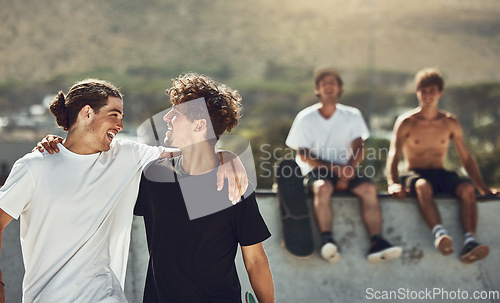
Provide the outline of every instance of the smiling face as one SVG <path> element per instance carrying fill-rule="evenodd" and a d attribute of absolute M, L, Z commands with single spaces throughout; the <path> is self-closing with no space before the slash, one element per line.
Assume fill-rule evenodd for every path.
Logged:
<path fill-rule="evenodd" d="M 193 142 L 192 138 L 195 127 L 195 123 L 189 120 L 187 116 L 182 113 L 177 106 L 173 106 L 171 110 L 165 115 L 163 119 L 167 124 L 167 129 L 166 136 L 163 142 L 168 146 L 181 148 L 188 145 L 192 144 Z"/>
<path fill-rule="evenodd" d="M 437 106 L 438 102 L 442 95 L 442 92 L 436 84 L 431 84 L 433 85 L 428 85 L 421 88 L 417 89 L 416 93 L 418 101 L 420 106 L 430 106 L 434 105 Z"/>
<path fill-rule="evenodd" d="M 98 113 L 92 112 L 87 129 L 87 136 L 89 137 L 90 147 L 97 152 L 106 151 L 110 149 L 110 145 L 113 139 L 119 132 L 123 130 L 123 126 L 122 122 L 123 116 L 123 103 L 121 99 L 117 97 L 108 97 L 106 105 L 101 108 Z"/>
<path fill-rule="evenodd" d="M 342 86 L 338 82 L 337 78 L 333 75 L 327 75 L 320 79 L 317 86 L 315 90 L 316 95 L 318 95 L 322 101 L 331 100 L 336 101 L 342 92 Z"/>

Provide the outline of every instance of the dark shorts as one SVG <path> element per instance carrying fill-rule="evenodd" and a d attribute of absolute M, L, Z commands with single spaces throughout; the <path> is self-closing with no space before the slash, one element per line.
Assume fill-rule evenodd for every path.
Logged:
<path fill-rule="evenodd" d="M 312 188 L 313 183 L 318 180 L 325 180 L 331 182 L 334 188 L 339 178 L 336 174 L 332 172 L 325 169 L 315 169 L 308 173 L 308 178 L 307 182 L 308 188 Z M 355 188 L 363 183 L 373 183 L 371 179 L 365 176 L 360 176 L 356 175 L 353 179 L 349 181 L 348 189 L 346 191 L 350 192 Z"/>
<path fill-rule="evenodd" d="M 422 178 L 428 181 L 432 186 L 434 194 L 441 193 L 445 193 L 450 194 L 455 196 L 457 187 L 462 183 L 471 183 L 469 179 L 462 177 L 458 176 L 458 174 L 452 171 L 448 171 L 444 169 L 417 169 L 409 171 L 407 174 L 401 176 L 401 182 L 405 189 L 410 189 L 411 194 L 415 195 L 415 184 L 417 180 Z"/>

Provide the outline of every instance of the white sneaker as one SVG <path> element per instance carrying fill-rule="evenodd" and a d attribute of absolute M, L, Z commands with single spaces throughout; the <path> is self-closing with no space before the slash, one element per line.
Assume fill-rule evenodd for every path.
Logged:
<path fill-rule="evenodd" d="M 321 248 L 321 256 L 326 260 L 331 263 L 335 263 L 339 261 L 341 257 L 340 252 L 339 254 L 338 248 L 335 244 L 331 242 L 326 242 Z"/>
<path fill-rule="evenodd" d="M 443 233 L 436 237 L 434 243 L 434 244 L 436 248 L 443 256 L 447 256 L 453 253 L 454 252 L 453 247 L 453 243 L 452 238 L 448 235 L 444 233 Z"/>

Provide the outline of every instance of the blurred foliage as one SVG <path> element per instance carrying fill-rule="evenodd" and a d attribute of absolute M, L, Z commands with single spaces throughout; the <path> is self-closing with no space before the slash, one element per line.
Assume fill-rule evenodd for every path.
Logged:
<path fill-rule="evenodd" d="M 364 159 L 359 165 L 362 174 L 368 177 L 372 178 L 377 187 L 378 191 L 387 191 L 387 187 L 385 175 L 385 169 L 386 161 L 388 153 L 390 141 L 387 139 L 370 137 L 366 140 L 365 145 L 365 150 Z"/>

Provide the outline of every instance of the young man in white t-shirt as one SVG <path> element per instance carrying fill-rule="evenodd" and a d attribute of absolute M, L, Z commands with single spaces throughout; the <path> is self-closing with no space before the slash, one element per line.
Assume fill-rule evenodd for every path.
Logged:
<path fill-rule="evenodd" d="M 13 219 L 21 218 L 21 229 L 20 233 L 25 273 L 23 284 L 23 302 L 127 302 L 123 290 L 134 206 L 138 191 L 141 173 L 144 166 L 161 155 L 163 148 L 152 147 L 127 140 L 115 139 L 116 134 L 122 130 L 123 108 L 122 95 L 116 87 L 104 81 L 89 79 L 74 84 L 66 96 L 61 91 L 49 107 L 57 120 L 58 125 L 68 132 L 68 136 L 58 147 L 59 153 L 52 155 L 37 152 L 26 155 L 16 162 L 6 182 L 0 189 L 0 238 L 7 224 Z M 3 280 L 0 271 L 0 301 L 4 300 L 5 294 Z M 47 170 L 58 178 L 46 178 Z"/>
<path fill-rule="evenodd" d="M 322 243 L 321 254 L 323 258 L 333 263 L 340 259 L 340 250 L 332 235 L 333 212 L 331 202 L 331 198 L 334 192 L 349 191 L 361 199 L 361 212 L 363 220 L 371 240 L 371 246 L 367 255 L 368 262 L 378 262 L 399 257 L 402 251 L 401 247 L 394 247 L 381 236 L 382 228 L 382 216 L 375 185 L 367 177 L 357 174 L 357 168 L 363 157 L 364 140 L 369 137 L 369 131 L 359 110 L 345 105 L 339 104 L 338 100 L 343 92 L 343 83 L 338 71 L 333 68 L 325 68 L 316 71 L 314 76 L 315 84 L 315 94 L 319 97 L 320 102 L 301 111 L 294 121 L 286 141 L 288 146 L 297 150 L 296 160 L 301 169 L 303 174 L 308 176 L 308 184 L 314 195 L 314 213 L 321 233 Z"/>

